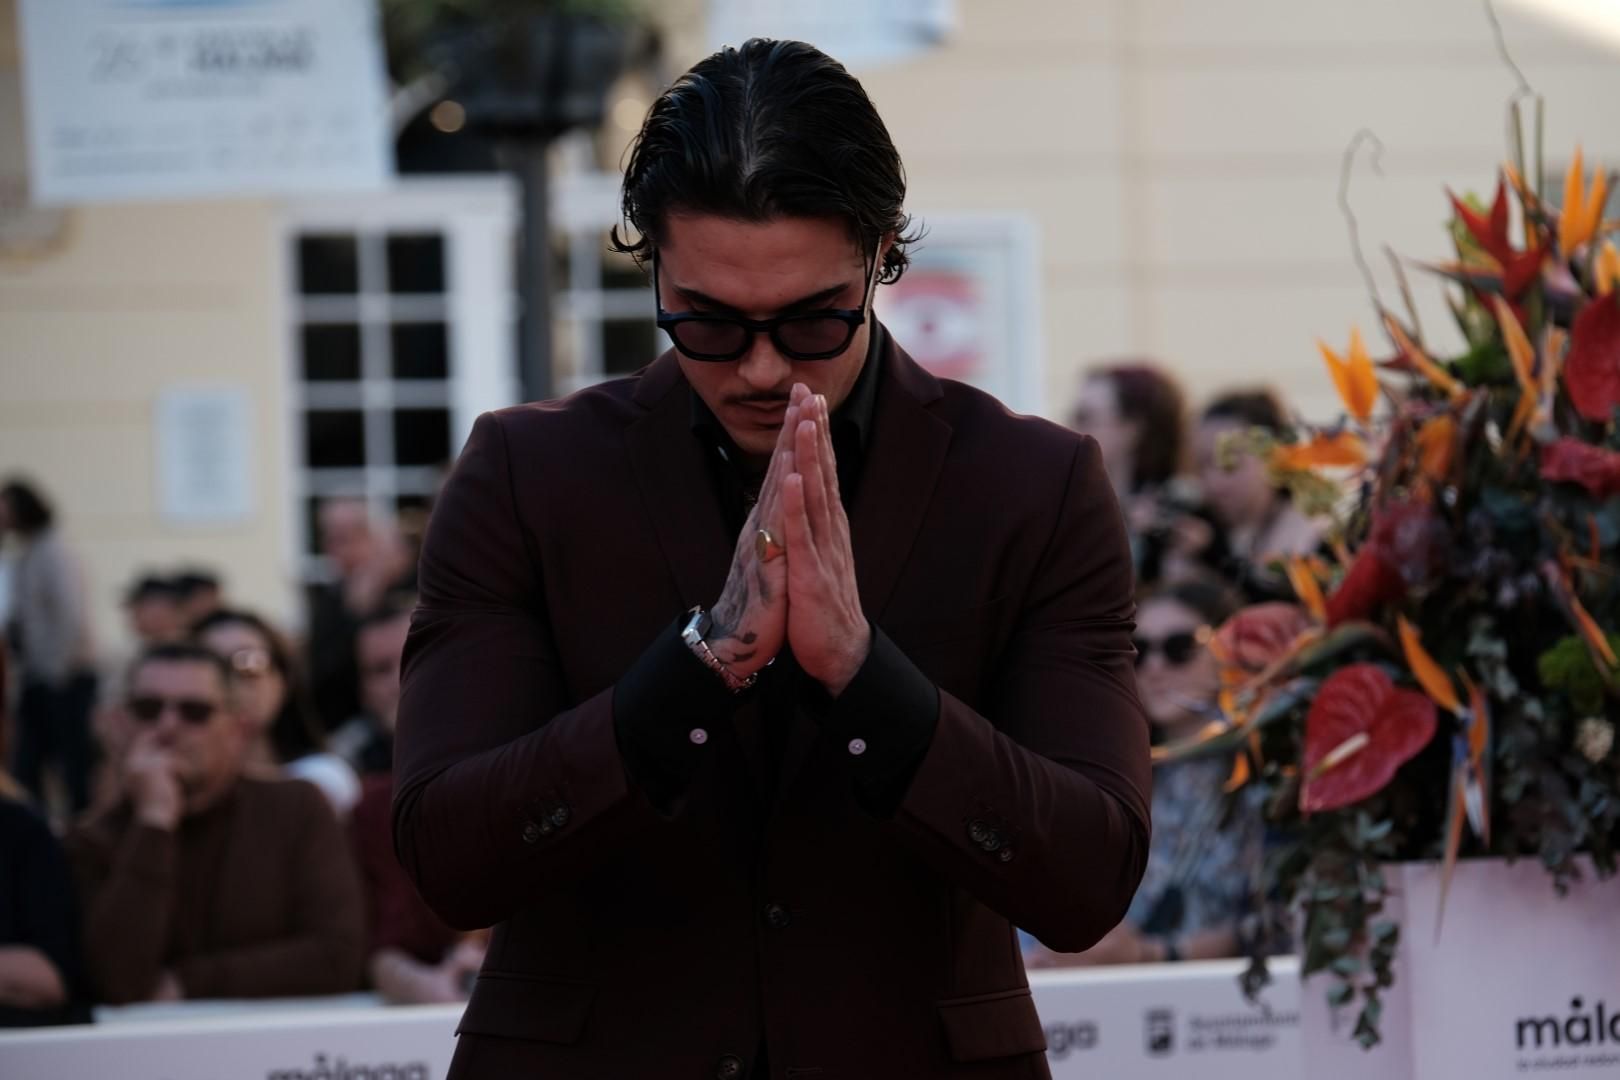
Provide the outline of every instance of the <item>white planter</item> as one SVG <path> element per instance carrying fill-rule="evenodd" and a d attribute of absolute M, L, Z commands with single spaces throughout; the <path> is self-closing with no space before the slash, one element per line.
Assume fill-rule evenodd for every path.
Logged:
<path fill-rule="evenodd" d="M 1320 975 L 1304 982 L 1300 1003 L 1306 1074 L 1314 1080 L 1504 1080 L 1534 1075 L 1586 1078 L 1620 1078 L 1620 876 L 1598 883 L 1588 863 L 1583 863 L 1583 880 L 1560 899 L 1540 862 L 1527 858 L 1510 865 L 1502 860 L 1465 860 L 1456 866 L 1438 940 L 1436 930 L 1440 883 L 1439 864 L 1407 863 L 1385 869 L 1392 893 L 1388 909 L 1403 929 L 1395 966 L 1396 986 L 1386 993 L 1381 1026 L 1383 1042 L 1370 1053 L 1352 1039 L 1357 1005 L 1333 1010 L 1324 1001 L 1332 980 Z"/>

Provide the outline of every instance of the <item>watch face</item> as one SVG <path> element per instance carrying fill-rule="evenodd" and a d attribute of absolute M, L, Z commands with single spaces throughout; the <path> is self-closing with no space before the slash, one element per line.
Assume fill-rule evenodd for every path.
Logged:
<path fill-rule="evenodd" d="M 694 644 L 705 639 L 712 625 L 712 620 L 709 614 L 700 608 L 694 608 L 681 636 L 689 644 Z"/>

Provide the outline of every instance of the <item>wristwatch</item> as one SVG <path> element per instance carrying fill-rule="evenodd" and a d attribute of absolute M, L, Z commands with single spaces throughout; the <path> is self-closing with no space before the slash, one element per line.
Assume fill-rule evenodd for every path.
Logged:
<path fill-rule="evenodd" d="M 700 661 L 718 676 L 728 689 L 735 693 L 740 693 L 752 687 L 757 681 L 759 672 L 755 671 L 745 678 L 739 678 L 713 653 L 705 639 L 712 627 L 712 617 L 700 607 L 694 607 L 690 613 L 690 617 L 681 633 L 682 640 Z"/>

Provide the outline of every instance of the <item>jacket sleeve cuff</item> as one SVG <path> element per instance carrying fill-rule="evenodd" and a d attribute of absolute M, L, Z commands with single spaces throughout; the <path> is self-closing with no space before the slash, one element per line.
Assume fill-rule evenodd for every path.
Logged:
<path fill-rule="evenodd" d="M 818 712 L 823 733 L 843 745 L 851 768 L 857 801 L 873 817 L 890 818 L 901 803 L 932 742 L 939 715 L 939 689 L 876 625 L 871 626 L 871 649 L 863 666 L 838 698 L 825 697 Z"/>
<path fill-rule="evenodd" d="M 616 741 L 630 778 L 660 809 L 668 809 L 684 791 L 705 756 L 711 725 L 730 717 L 745 694 L 734 694 L 691 651 L 680 636 L 688 617 L 683 615 L 650 645 L 614 687 L 613 714 Z"/>

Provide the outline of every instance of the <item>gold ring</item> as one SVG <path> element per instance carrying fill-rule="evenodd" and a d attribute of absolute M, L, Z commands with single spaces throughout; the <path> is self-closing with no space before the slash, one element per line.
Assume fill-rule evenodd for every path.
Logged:
<path fill-rule="evenodd" d="M 785 553 L 784 549 L 765 528 L 761 528 L 756 532 L 755 545 L 756 556 L 760 562 L 768 562 Z"/>

